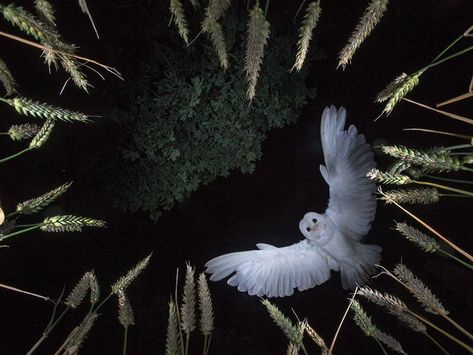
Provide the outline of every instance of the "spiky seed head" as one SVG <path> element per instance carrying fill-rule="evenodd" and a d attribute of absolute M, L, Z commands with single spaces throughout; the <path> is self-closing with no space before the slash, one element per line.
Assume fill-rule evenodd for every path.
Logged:
<path fill-rule="evenodd" d="M 210 36 L 212 43 L 219 60 L 221 68 L 224 70 L 228 69 L 229 66 L 228 57 L 224 36 L 221 24 L 216 21 L 211 21 L 205 25 L 206 31 Z"/>
<path fill-rule="evenodd" d="M 423 71 L 418 72 L 410 75 L 404 78 L 402 82 L 394 88 L 392 93 L 389 97 L 389 100 L 385 106 L 382 113 L 389 115 L 400 100 L 403 98 L 418 85 L 420 76 L 422 75 Z"/>
<path fill-rule="evenodd" d="M 395 229 L 402 235 L 407 239 L 415 244 L 424 251 L 428 253 L 433 253 L 440 249 L 440 246 L 436 239 L 429 236 L 404 222 L 400 223 L 396 221 L 396 225 Z"/>
<path fill-rule="evenodd" d="M 50 136 L 55 125 L 55 121 L 52 119 L 48 118 L 43 125 L 36 135 L 34 137 L 30 143 L 29 146 L 30 149 L 38 149 L 42 147 L 46 142 Z"/>
<path fill-rule="evenodd" d="M 316 26 L 322 10 L 320 6 L 320 0 L 318 1 L 313 1 L 307 6 L 305 15 L 299 30 L 299 39 L 297 45 L 297 49 L 296 60 L 294 65 L 291 70 L 295 69 L 299 72 L 301 70 L 307 54 L 309 46 L 310 41 L 312 37 L 312 33 Z"/>
<path fill-rule="evenodd" d="M 415 189 L 403 189 L 387 191 L 381 199 L 386 201 L 387 204 L 394 202 L 401 204 L 405 203 L 408 204 L 430 204 L 438 202 L 439 198 L 439 194 L 437 188 L 417 188 Z"/>
<path fill-rule="evenodd" d="M 74 334 L 69 340 L 65 346 L 65 354 L 77 354 L 85 339 L 89 333 L 95 322 L 98 317 L 98 314 L 94 312 L 95 313 L 90 313 L 86 315 L 86 316 L 79 326 L 77 330 Z"/>
<path fill-rule="evenodd" d="M 78 61 L 68 56 L 60 55 L 60 62 L 65 71 L 69 74 L 71 78 L 73 83 L 79 88 L 87 92 L 88 92 L 88 88 L 92 86 L 88 81 L 84 73 L 80 69 L 80 65 Z"/>
<path fill-rule="evenodd" d="M 118 294 L 119 290 L 125 291 L 131 282 L 138 277 L 138 276 L 147 266 L 152 255 L 151 252 L 147 257 L 143 259 L 133 268 L 127 272 L 127 274 L 119 278 L 111 287 L 114 294 Z"/>
<path fill-rule="evenodd" d="M 88 116 L 82 113 L 76 112 L 42 103 L 25 98 L 21 97 L 16 97 L 12 99 L 2 100 L 15 108 L 17 112 L 23 115 L 67 122 L 77 121 L 87 123 L 91 122 Z"/>
<path fill-rule="evenodd" d="M 175 303 L 171 300 L 169 303 L 169 311 L 167 331 L 166 342 L 166 347 L 165 351 L 166 355 L 177 355 L 181 354 L 181 346 L 179 334 L 178 323 L 178 313 L 177 315 L 178 310 Z"/>
<path fill-rule="evenodd" d="M 130 325 L 134 325 L 134 313 L 130 303 L 124 291 L 123 290 L 119 290 L 118 295 L 118 317 L 120 324 L 122 324 L 124 328 L 128 328 Z"/>
<path fill-rule="evenodd" d="M 398 159 L 400 159 L 408 163 L 420 166 L 426 169 L 438 171 L 450 171 L 452 170 L 457 171 L 462 168 L 462 164 L 456 156 L 452 156 L 449 152 L 436 150 L 424 151 L 410 148 L 400 145 L 396 145 L 392 146 L 381 146 L 384 153 Z"/>
<path fill-rule="evenodd" d="M 444 308 L 439 299 L 435 296 L 429 288 L 403 264 L 396 264 L 394 271 L 395 275 L 399 278 L 408 289 L 417 299 L 428 312 L 435 314 L 441 314 L 446 315 L 450 312 Z"/>
<path fill-rule="evenodd" d="M 390 98 L 393 95 L 394 91 L 402 85 L 407 77 L 407 73 L 403 73 L 397 77 L 390 82 L 385 89 L 384 89 L 377 95 L 376 102 L 383 102 Z"/>
<path fill-rule="evenodd" d="M 247 97 L 250 101 L 254 98 L 256 91 L 256 86 L 264 54 L 264 47 L 266 46 L 270 33 L 270 26 L 268 21 L 266 21 L 263 10 L 262 10 L 257 3 L 249 12 L 248 35 L 244 69 L 246 73 L 246 79 L 248 83 Z"/>
<path fill-rule="evenodd" d="M 86 272 L 79 281 L 74 287 L 66 299 L 65 304 L 72 308 L 77 308 L 85 297 L 90 287 L 90 280 L 94 272 Z"/>
<path fill-rule="evenodd" d="M 377 169 L 372 169 L 367 173 L 367 177 L 374 181 L 385 184 L 389 184 L 402 185 L 411 183 L 412 181 L 409 176 L 405 175 L 397 174 L 392 174 L 387 172 L 383 172 Z"/>
<path fill-rule="evenodd" d="M 323 339 L 309 324 L 307 320 L 305 320 L 304 323 L 304 330 L 313 341 L 315 344 L 319 346 L 322 352 L 322 355 L 327 355 L 329 350 L 325 342 Z"/>
<path fill-rule="evenodd" d="M 41 128 L 39 125 L 26 123 L 26 124 L 17 125 L 13 125 L 9 128 L 8 133 L 8 134 L 12 140 L 16 141 L 28 139 L 35 136 L 39 131 Z"/>
<path fill-rule="evenodd" d="M 290 319 L 285 316 L 274 304 L 271 303 L 266 299 L 261 300 L 262 304 L 266 307 L 270 316 L 276 324 L 284 333 L 289 340 L 291 342 L 296 345 L 300 345 L 302 342 L 303 336 L 300 332 L 300 330 L 297 326 L 292 323 Z"/>
<path fill-rule="evenodd" d="M 195 329 L 196 325 L 196 317 L 195 313 L 196 303 L 195 280 L 195 269 L 187 263 L 186 265 L 186 275 L 184 287 L 183 294 L 181 309 L 181 327 L 183 331 L 189 334 Z"/>
<path fill-rule="evenodd" d="M 16 89 L 17 85 L 12 75 L 5 62 L 0 58 L 0 81 L 2 84 L 6 92 L 6 96 L 9 96 L 17 93 Z"/>
<path fill-rule="evenodd" d="M 337 67 L 341 66 L 344 70 L 347 64 L 351 63 L 351 60 L 354 54 L 357 49 L 371 32 L 380 20 L 386 11 L 389 0 L 371 0 L 369 4 L 348 41 L 348 42 L 339 55 L 339 62 Z"/>
<path fill-rule="evenodd" d="M 90 295 L 90 304 L 95 305 L 99 299 L 100 295 L 100 289 L 97 278 L 94 273 L 92 270 L 90 273 L 89 279 Z"/>
<path fill-rule="evenodd" d="M 372 302 L 378 305 L 386 308 L 391 311 L 396 312 L 402 311 L 403 312 L 408 310 L 406 304 L 396 297 L 387 293 L 380 293 L 379 291 L 371 289 L 370 287 L 364 286 L 358 289 L 357 294 L 366 298 Z"/>
<path fill-rule="evenodd" d="M 39 211 L 51 203 L 59 197 L 68 190 L 72 183 L 72 182 L 60 186 L 38 197 L 22 202 L 17 205 L 16 210 L 18 213 L 26 215 L 35 213 Z"/>
<path fill-rule="evenodd" d="M 212 305 L 212 301 L 208 284 L 207 279 L 204 273 L 200 273 L 198 280 L 198 295 L 200 314 L 200 329 L 203 335 L 210 335 L 214 328 L 213 309 Z"/>
<path fill-rule="evenodd" d="M 44 23 L 47 24 L 52 27 L 56 27 L 54 9 L 52 5 L 49 1 L 45 0 L 35 0 L 34 2 L 36 10 L 39 16 Z"/>
<path fill-rule="evenodd" d="M 41 230 L 47 232 L 81 232 L 83 227 L 105 227 L 106 225 L 105 221 L 93 219 L 92 218 L 70 215 L 60 215 L 56 216 L 48 217 L 42 222 Z"/>
<path fill-rule="evenodd" d="M 180 0 L 170 0 L 170 11 L 172 15 L 173 19 L 174 22 L 178 29 L 179 34 L 184 40 L 186 44 L 189 44 L 188 36 L 189 34 L 187 21 L 186 21 L 182 4 L 181 4 Z"/>

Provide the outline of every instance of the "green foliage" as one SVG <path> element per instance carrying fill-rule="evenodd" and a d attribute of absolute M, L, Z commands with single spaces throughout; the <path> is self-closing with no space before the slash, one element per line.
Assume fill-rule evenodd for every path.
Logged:
<path fill-rule="evenodd" d="M 175 203 L 183 200 L 203 184 L 207 184 L 219 176 L 227 176 L 233 168 L 245 173 L 253 172 L 256 162 L 262 156 L 261 145 L 267 133 L 271 128 L 283 126 L 296 121 L 301 109 L 313 92 L 307 88 L 304 82 L 306 71 L 289 74 L 294 54 L 290 49 L 296 35 L 282 34 L 271 39 L 258 83 L 258 94 L 250 104 L 246 99 L 243 68 L 245 50 L 244 25 L 237 25 L 237 16 L 231 15 L 225 21 L 226 40 L 233 63 L 224 73 L 221 69 L 212 48 L 208 47 L 206 40 L 200 40 L 189 49 L 171 49 L 163 59 L 162 47 L 141 74 L 145 79 L 133 100 L 134 106 L 130 112 L 126 113 L 127 119 L 125 130 L 131 130 L 131 136 L 122 153 L 127 166 L 118 173 L 114 194 L 116 204 L 126 210 L 144 210 L 149 212 L 152 219 L 156 220 L 163 210 L 171 209 Z"/>

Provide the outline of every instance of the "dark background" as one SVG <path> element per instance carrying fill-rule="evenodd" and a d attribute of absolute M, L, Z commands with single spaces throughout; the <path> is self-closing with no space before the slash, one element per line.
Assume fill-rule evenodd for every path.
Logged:
<path fill-rule="evenodd" d="M 279 247 L 299 240 L 298 222 L 306 211 L 324 211 L 329 193 L 317 169 L 322 160 L 318 127 L 322 108 L 328 104 L 343 105 L 348 109 L 348 121 L 356 125 L 370 142 L 383 142 L 421 147 L 457 144 L 456 140 L 436 136 L 400 131 L 406 127 L 425 127 L 467 133 L 469 127 L 402 102 L 389 117 L 373 122 L 383 107 L 373 103 L 376 93 L 401 72 L 412 72 L 426 65 L 450 42 L 471 25 L 473 5 L 469 0 L 450 1 L 396 1 L 391 3 L 383 20 L 355 55 L 353 62 L 345 71 L 336 70 L 336 57 L 351 33 L 368 2 L 322 2 L 323 11 L 314 41 L 326 53 L 326 59 L 311 64 L 308 84 L 317 88 L 319 94 L 304 110 L 298 123 L 270 133 L 264 145 L 263 158 L 252 175 L 244 175 L 238 172 L 202 188 L 153 224 L 144 213 L 120 214 L 112 208 L 105 193 L 108 172 L 97 168 L 102 160 L 111 157 L 116 127 L 109 116 L 110 102 L 117 104 L 126 86 L 139 72 L 140 63 L 150 55 L 150 38 L 154 21 L 169 21 L 169 17 L 158 17 L 153 8 L 153 1 L 88 1 L 101 36 L 99 42 L 75 1 L 57 2 L 58 27 L 65 39 L 80 45 L 80 53 L 116 67 L 125 75 L 125 83 L 107 74 L 106 81 L 91 77 L 95 87 L 88 96 L 69 86 L 61 97 L 58 93 L 66 77 L 62 72 L 48 75 L 37 50 L 1 38 L 0 55 L 8 64 L 25 96 L 104 117 L 94 125 L 61 125 L 45 148 L 2 165 L 0 193 L 3 208 L 10 211 L 17 203 L 70 180 L 75 181 L 70 191 L 55 204 L 56 211 L 107 219 L 108 229 L 69 234 L 30 233 L 8 241 L 9 248 L 1 248 L 0 282 L 56 298 L 64 286 L 68 291 L 85 272 L 94 269 L 105 295 L 110 284 L 151 251 L 155 254 L 150 265 L 127 291 L 135 313 L 136 325 L 129 329 L 129 354 L 164 354 L 168 300 L 174 289 L 175 271 L 189 261 L 201 272 L 205 262 L 213 257 L 230 251 L 252 249 L 257 242 L 268 242 Z M 473 301 L 472 278 L 464 269 L 443 258 L 424 254 L 392 231 L 393 219 L 402 221 L 406 218 L 393 207 L 385 207 L 380 202 L 377 216 L 367 241 L 383 246 L 383 263 L 387 268 L 402 260 L 434 290 L 455 319 L 471 330 Z M 214 354 L 285 354 L 287 342 L 281 331 L 273 324 L 259 300 L 219 282 L 211 285 L 217 325 L 210 350 Z M 52 304 L 20 294 L 0 289 L 0 354 L 24 354 L 40 336 L 50 317 Z M 274 302 L 293 319 L 291 308 L 302 318 L 306 317 L 329 345 L 347 304 L 349 293 L 341 289 L 338 273 L 331 280 L 313 289 Z M 471 77 L 471 55 L 466 55 L 426 73 L 410 98 L 433 104 L 466 91 Z M 471 250 L 471 215 L 468 201 L 444 200 L 437 205 L 411 208 L 466 250 Z M 116 319 L 116 304 L 114 300 L 107 304 L 81 351 L 86 354 L 117 354 L 121 352 L 123 331 Z M 437 352 L 426 338 L 406 330 L 392 318 L 364 302 L 376 324 L 399 340 L 407 352 Z M 365 338 L 351 320 L 347 319 L 336 345 L 335 353 L 380 353 L 373 339 Z M 52 354 L 86 311 L 86 306 L 66 317 L 36 353 Z M 384 276 L 372 284 L 378 289 L 391 291 L 418 308 L 407 294 Z M 471 118 L 471 100 L 448 108 Z M 452 353 L 462 353 L 446 339 L 430 331 Z M 18 117 L 4 104 L 1 112 L 10 122 Z M 2 144 L 2 157 L 16 151 L 16 145 Z M 200 352 L 201 338 L 195 334 L 192 340 L 193 353 Z M 268 20 L 277 27 L 277 15 L 269 9 Z M 2 21 L 0 30 L 18 33 Z M 95 159 L 94 169 L 89 169 L 81 160 L 89 161 Z M 390 162 L 379 156 L 379 166 L 384 167 Z M 16 2 L 31 10 L 30 1 Z M 316 350 L 310 343 L 309 353 Z M 439 321 L 447 330 L 451 327 Z"/>

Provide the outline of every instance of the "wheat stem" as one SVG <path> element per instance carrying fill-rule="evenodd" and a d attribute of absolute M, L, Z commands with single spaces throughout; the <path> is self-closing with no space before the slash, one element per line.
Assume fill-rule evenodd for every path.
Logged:
<path fill-rule="evenodd" d="M 11 237 L 33 230 L 40 228 L 43 224 L 44 223 L 39 223 L 27 228 L 26 228 L 1 236 L 0 237 L 0 242 Z"/>
<path fill-rule="evenodd" d="M 384 355 L 388 355 L 388 354 L 381 342 L 375 337 L 373 337 L 378 344 L 382 351 L 383 351 Z"/>
<path fill-rule="evenodd" d="M 328 351 L 328 355 L 331 355 L 337 338 L 340 331 L 343 323 L 347 316 L 355 298 L 358 290 L 358 286 L 356 286 L 352 297 L 348 305 L 342 318 L 335 334 L 333 338 L 332 342 Z"/>
<path fill-rule="evenodd" d="M 126 327 L 124 328 L 124 332 L 123 349 L 122 354 L 125 355 L 127 354 L 127 343 L 128 327 Z"/>
<path fill-rule="evenodd" d="M 445 349 L 431 336 L 426 332 L 423 334 L 436 345 L 444 354 L 449 355 L 451 354 Z"/>
<path fill-rule="evenodd" d="M 473 124 L 473 120 L 462 116 L 445 111 L 439 110 L 429 106 L 413 100 L 405 98 L 403 98 L 403 100 L 414 104 L 421 107 L 441 114 L 456 120 L 464 122 L 469 124 Z"/>
<path fill-rule="evenodd" d="M 437 251 L 454 260 L 466 267 L 472 270 L 473 270 L 473 265 L 462 260 L 458 258 L 452 254 L 442 249 L 438 249 Z"/>
<path fill-rule="evenodd" d="M 0 283 L 0 287 L 6 289 L 16 292 L 21 293 L 35 297 L 40 298 L 46 301 L 50 301 L 52 300 L 48 297 L 44 296 L 34 293 L 22 290 L 15 287 L 10 286 Z"/>
<path fill-rule="evenodd" d="M 412 180 L 413 183 L 421 185 L 425 185 L 430 186 L 449 191 L 454 192 L 471 197 L 473 197 L 473 192 L 468 191 L 454 188 L 447 186 L 434 183 L 430 182 L 422 181 Z"/>
<path fill-rule="evenodd" d="M 429 175 L 424 175 L 424 176 L 429 178 L 434 179 L 441 181 L 451 182 L 455 183 L 472 184 L 473 186 L 473 181 L 457 179 L 446 178 Z"/>
<path fill-rule="evenodd" d="M 470 47 L 465 48 L 462 50 L 448 56 L 442 59 L 440 59 L 436 61 L 435 60 L 430 64 L 418 71 L 419 72 L 424 71 L 431 68 L 436 66 L 446 61 L 450 60 L 454 58 L 470 51 L 473 50 L 473 46 L 468 46 Z"/>
<path fill-rule="evenodd" d="M 0 159 L 0 164 L 6 162 L 15 158 L 21 155 L 30 151 L 31 150 L 33 150 L 33 148 L 29 147 L 25 149 L 14 154 L 9 156 L 2 159 Z"/>

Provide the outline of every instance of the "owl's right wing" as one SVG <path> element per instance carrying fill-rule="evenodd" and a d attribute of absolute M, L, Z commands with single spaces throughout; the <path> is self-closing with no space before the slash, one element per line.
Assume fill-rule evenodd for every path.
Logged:
<path fill-rule="evenodd" d="M 212 274 L 209 280 L 218 281 L 234 273 L 227 281 L 229 285 L 237 287 L 239 291 L 246 292 L 250 295 L 273 297 L 281 297 L 293 295 L 295 287 L 302 291 L 323 283 L 331 277 L 330 270 L 338 270 L 338 263 L 321 249 L 311 245 L 306 239 L 290 246 L 279 248 L 266 244 L 257 244 L 258 250 L 229 253 L 215 258 L 206 263 L 206 272 Z"/>

